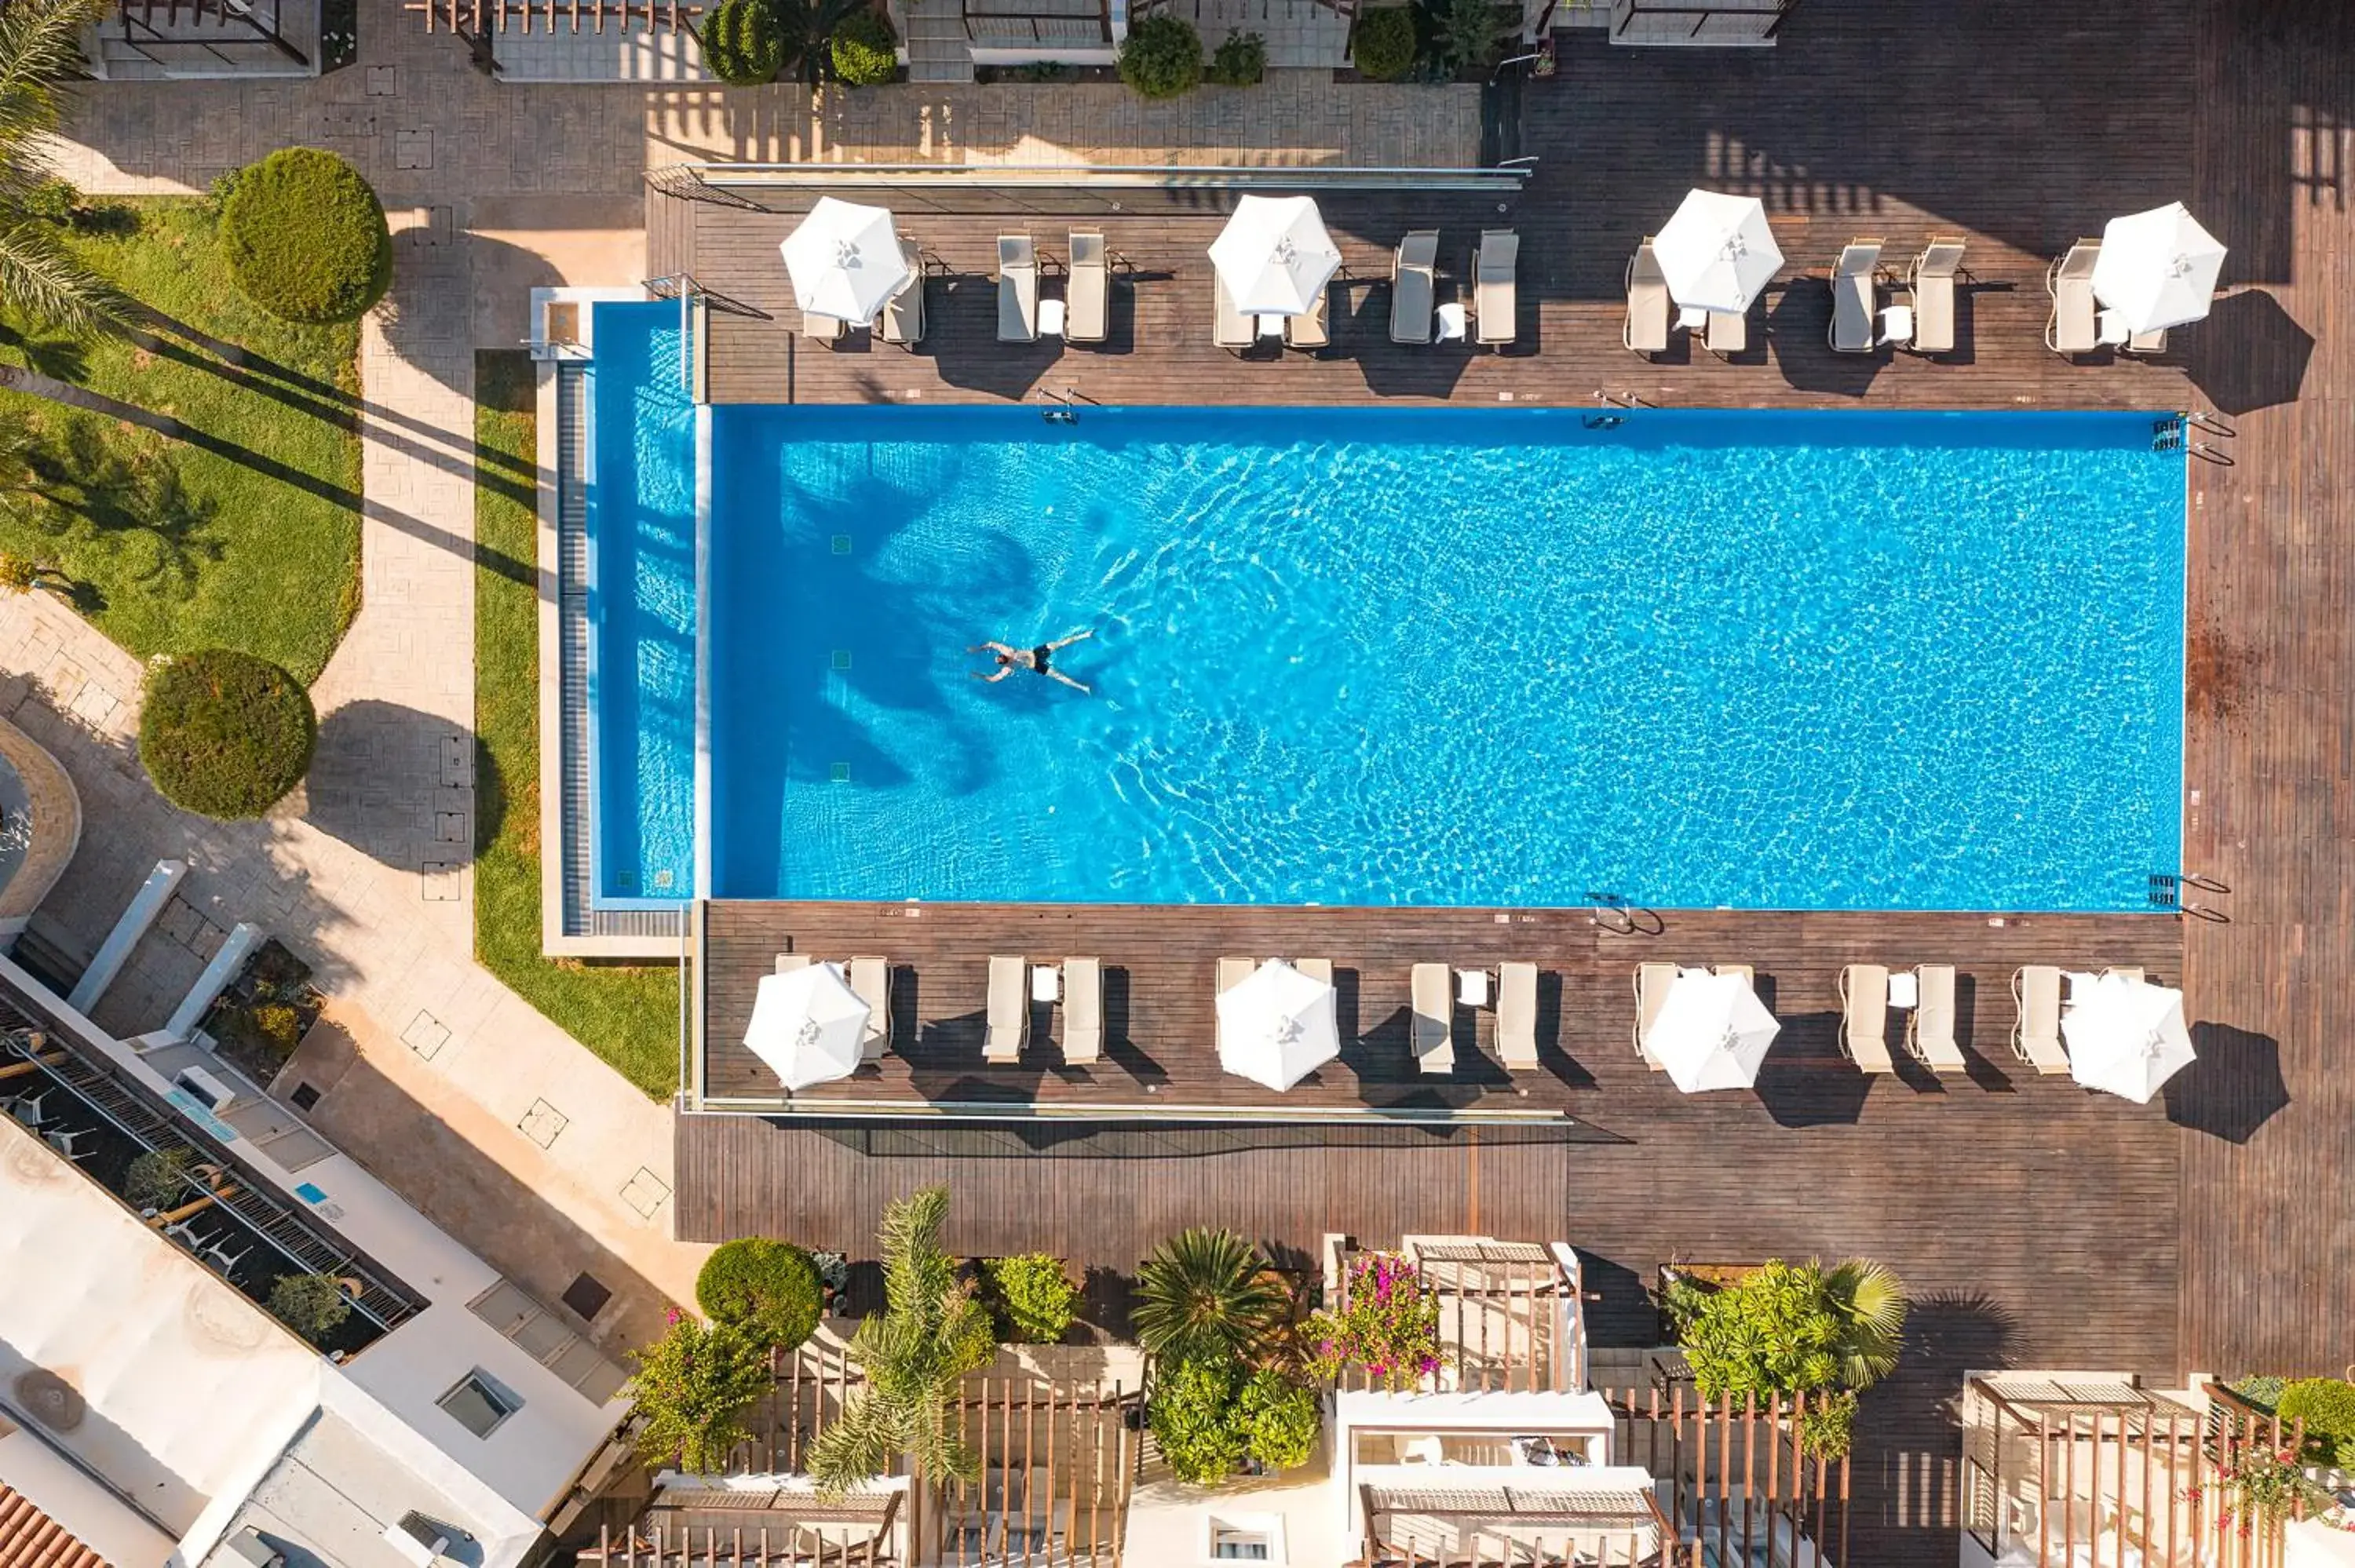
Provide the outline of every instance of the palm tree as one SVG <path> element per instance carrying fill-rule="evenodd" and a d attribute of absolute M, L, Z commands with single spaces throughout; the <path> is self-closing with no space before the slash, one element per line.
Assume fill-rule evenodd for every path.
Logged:
<path fill-rule="evenodd" d="M 1283 1322 L 1289 1307 L 1289 1294 L 1255 1246 L 1231 1230 L 1196 1228 L 1166 1241 L 1139 1272 L 1139 1303 L 1132 1316 L 1138 1344 L 1154 1355 L 1173 1363 L 1199 1360 L 1231 1361 L 1263 1349 Z"/>
<path fill-rule="evenodd" d="M 1886 1266 L 1871 1260 L 1848 1259 L 1822 1274 L 1824 1303 L 1840 1326 L 1833 1351 L 1840 1361 L 1839 1385 L 1852 1391 L 1866 1389 L 1893 1370 L 1899 1359 L 1909 1305 L 1901 1279 Z"/>
<path fill-rule="evenodd" d="M 788 60 L 798 62 L 798 73 L 805 85 L 815 86 L 831 72 L 830 42 L 836 31 L 855 13 L 869 8 L 871 0 L 776 0 L 779 20 L 784 35 Z"/>
<path fill-rule="evenodd" d="M 888 1310 L 862 1323 L 849 1348 L 868 1380 L 813 1445 L 807 1469 L 823 1496 L 837 1497 L 859 1482 L 886 1473 L 893 1461 L 905 1457 L 915 1475 L 977 1480 L 980 1468 L 972 1452 L 947 1423 L 946 1406 L 965 1376 L 988 1365 L 997 1351 L 990 1319 L 939 1240 L 949 1201 L 946 1187 L 933 1187 L 888 1205 L 879 1230 Z"/>
<path fill-rule="evenodd" d="M 55 177 L 40 148 L 41 140 L 58 125 L 61 105 L 58 87 L 80 73 L 80 41 L 83 33 L 105 11 L 106 0 L 9 0 L 0 10 L 0 303 L 67 332 L 79 333 L 127 323 L 135 318 L 135 307 L 119 291 L 75 260 L 60 243 L 53 228 L 27 209 L 32 193 Z"/>

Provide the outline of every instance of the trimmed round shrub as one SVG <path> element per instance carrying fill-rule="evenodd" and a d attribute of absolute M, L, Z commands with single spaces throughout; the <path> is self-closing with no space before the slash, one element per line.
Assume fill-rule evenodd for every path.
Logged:
<path fill-rule="evenodd" d="M 2343 1465 L 2355 1458 L 2355 1385 L 2337 1378 L 2321 1377 L 2293 1381 L 2282 1388 L 2275 1409 L 2284 1426 L 2302 1420 L 2309 1457 Z"/>
<path fill-rule="evenodd" d="M 738 86 L 756 86 L 773 81 L 786 62 L 787 41 L 784 25 L 774 0 L 723 0 L 705 20 L 702 40 L 707 64 L 722 81 Z"/>
<path fill-rule="evenodd" d="M 879 85 L 891 81 L 897 74 L 896 36 L 887 17 L 879 10 L 869 8 L 852 13 L 836 30 L 829 43 L 834 73 L 841 81 L 853 86 Z"/>
<path fill-rule="evenodd" d="M 1214 53 L 1209 68 L 1209 79 L 1219 85 L 1240 88 L 1256 85 L 1263 79 L 1267 67 L 1267 51 L 1264 37 L 1255 32 L 1231 34 L 1221 42 Z"/>
<path fill-rule="evenodd" d="M 1263 1369 L 1252 1374 L 1239 1392 L 1234 1407 L 1234 1420 L 1243 1435 L 1249 1455 L 1269 1471 L 1277 1472 L 1296 1468 L 1307 1463 L 1314 1456 L 1322 1424 L 1321 1398 L 1315 1390 L 1294 1382 L 1274 1369 Z"/>
<path fill-rule="evenodd" d="M 1061 1259 L 1049 1255 L 1030 1254 L 986 1259 L 983 1267 L 993 1296 L 1018 1342 L 1060 1343 L 1072 1324 L 1078 1295 Z"/>
<path fill-rule="evenodd" d="M 699 1271 L 696 1289 L 698 1303 L 714 1323 L 741 1330 L 765 1346 L 787 1351 L 806 1341 L 818 1326 L 823 1302 L 823 1287 L 816 1264 L 805 1250 L 781 1240 L 755 1237 L 729 1242 L 717 1248 Z"/>
<path fill-rule="evenodd" d="M 299 784 L 310 764 L 317 728 L 314 711 L 305 689 L 286 672 L 252 655 L 228 650 L 209 650 L 157 662 L 147 678 L 139 743 L 139 756 L 151 779 L 166 799 L 186 810 L 223 821 L 259 817 Z"/>
<path fill-rule="evenodd" d="M 1403 78 L 1413 68 L 1417 52 L 1416 30 L 1411 7 L 1397 5 L 1366 10 L 1358 19 L 1350 49 L 1357 72 L 1369 79 L 1387 82 Z"/>
<path fill-rule="evenodd" d="M 237 288 L 253 303 L 282 319 L 301 323 L 331 323 L 356 319 L 381 298 L 391 279 L 391 248 L 384 213 L 372 188 L 351 164 L 331 153 L 296 146 L 273 153 L 240 173 L 223 205 L 219 229 Z"/>
<path fill-rule="evenodd" d="M 1163 13 L 1133 21 L 1118 57 L 1118 71 L 1124 83 L 1146 99 L 1171 99 L 1193 90 L 1202 79 L 1204 65 L 1201 39 L 1195 27 L 1181 18 Z"/>

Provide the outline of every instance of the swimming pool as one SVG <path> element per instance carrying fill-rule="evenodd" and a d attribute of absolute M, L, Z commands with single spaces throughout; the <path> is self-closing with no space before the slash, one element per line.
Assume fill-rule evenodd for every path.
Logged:
<path fill-rule="evenodd" d="M 1620 897 L 1656 907 L 2147 909 L 2147 876 L 2179 866 L 2185 460 L 2152 450 L 2152 415 L 1636 412 L 1608 422 L 1573 409 L 1085 409 L 1068 426 L 1029 408 L 684 407 L 667 306 L 645 314 L 644 383 L 613 387 L 604 306 L 598 307 L 599 580 L 631 591 L 598 612 L 599 890 L 610 898 L 706 888 L 718 896 L 1525 906 Z M 1057 660 L 1088 694 L 1022 673 L 987 684 L 967 646 L 997 638 L 1022 647 L 1087 629 Z M 702 627 L 694 624 L 697 473 L 707 482 Z M 705 718 L 696 721 L 693 651 L 700 642 Z"/>

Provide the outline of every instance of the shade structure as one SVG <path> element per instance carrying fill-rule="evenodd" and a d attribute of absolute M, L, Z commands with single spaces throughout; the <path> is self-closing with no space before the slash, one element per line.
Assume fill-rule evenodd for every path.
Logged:
<path fill-rule="evenodd" d="M 1272 959 L 1217 998 L 1220 1064 L 1223 1070 L 1283 1093 L 1308 1073 L 1339 1055 L 1335 988 L 1295 969 L 1282 959 Z"/>
<path fill-rule="evenodd" d="M 1315 201 L 1305 196 L 1273 197 L 1245 195 L 1208 254 L 1239 311 L 1247 314 L 1299 315 L 1312 311 L 1340 264 L 1340 255 L 1326 229 Z"/>
<path fill-rule="evenodd" d="M 1785 262 L 1760 200 L 1694 188 L 1653 239 L 1654 253 L 1673 299 L 1681 306 L 1722 312 L 1746 312 Z"/>
<path fill-rule="evenodd" d="M 2181 991 L 2118 975 L 2089 976 L 2071 977 L 2071 1001 L 2061 1023 L 2073 1078 L 2082 1085 L 2147 1104 L 2165 1082 L 2197 1057 L 2184 1019 Z"/>
<path fill-rule="evenodd" d="M 822 197 L 780 247 L 801 311 L 851 322 L 870 321 L 911 276 L 889 210 L 826 197 Z"/>
<path fill-rule="evenodd" d="M 1780 1026 L 1742 976 L 1688 969 L 1679 972 L 1642 1044 L 1683 1093 L 1748 1087 L 1753 1084 L 1765 1054 Z"/>
<path fill-rule="evenodd" d="M 2107 222 L 2092 277 L 2093 291 L 2103 305 L 2119 313 L 2128 329 L 2140 334 L 2196 322 L 2209 313 L 2226 249 L 2179 202 Z"/>
<path fill-rule="evenodd" d="M 760 980 L 752 1014 L 744 1036 L 745 1044 L 775 1072 L 789 1092 L 847 1076 L 859 1064 L 870 1007 L 851 990 L 839 965 L 819 962 L 787 973 L 764 975 Z"/>

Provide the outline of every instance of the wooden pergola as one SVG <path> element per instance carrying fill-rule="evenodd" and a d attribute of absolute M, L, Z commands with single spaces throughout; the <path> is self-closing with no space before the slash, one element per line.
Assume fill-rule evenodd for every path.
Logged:
<path fill-rule="evenodd" d="M 444 31 L 473 40 L 498 34 L 603 33 L 609 25 L 623 30 L 640 25 L 649 30 L 697 31 L 705 6 L 692 0 L 406 0 L 404 10 L 423 15 L 427 33 Z M 212 5 L 230 4 L 233 0 L 208 0 Z"/>

